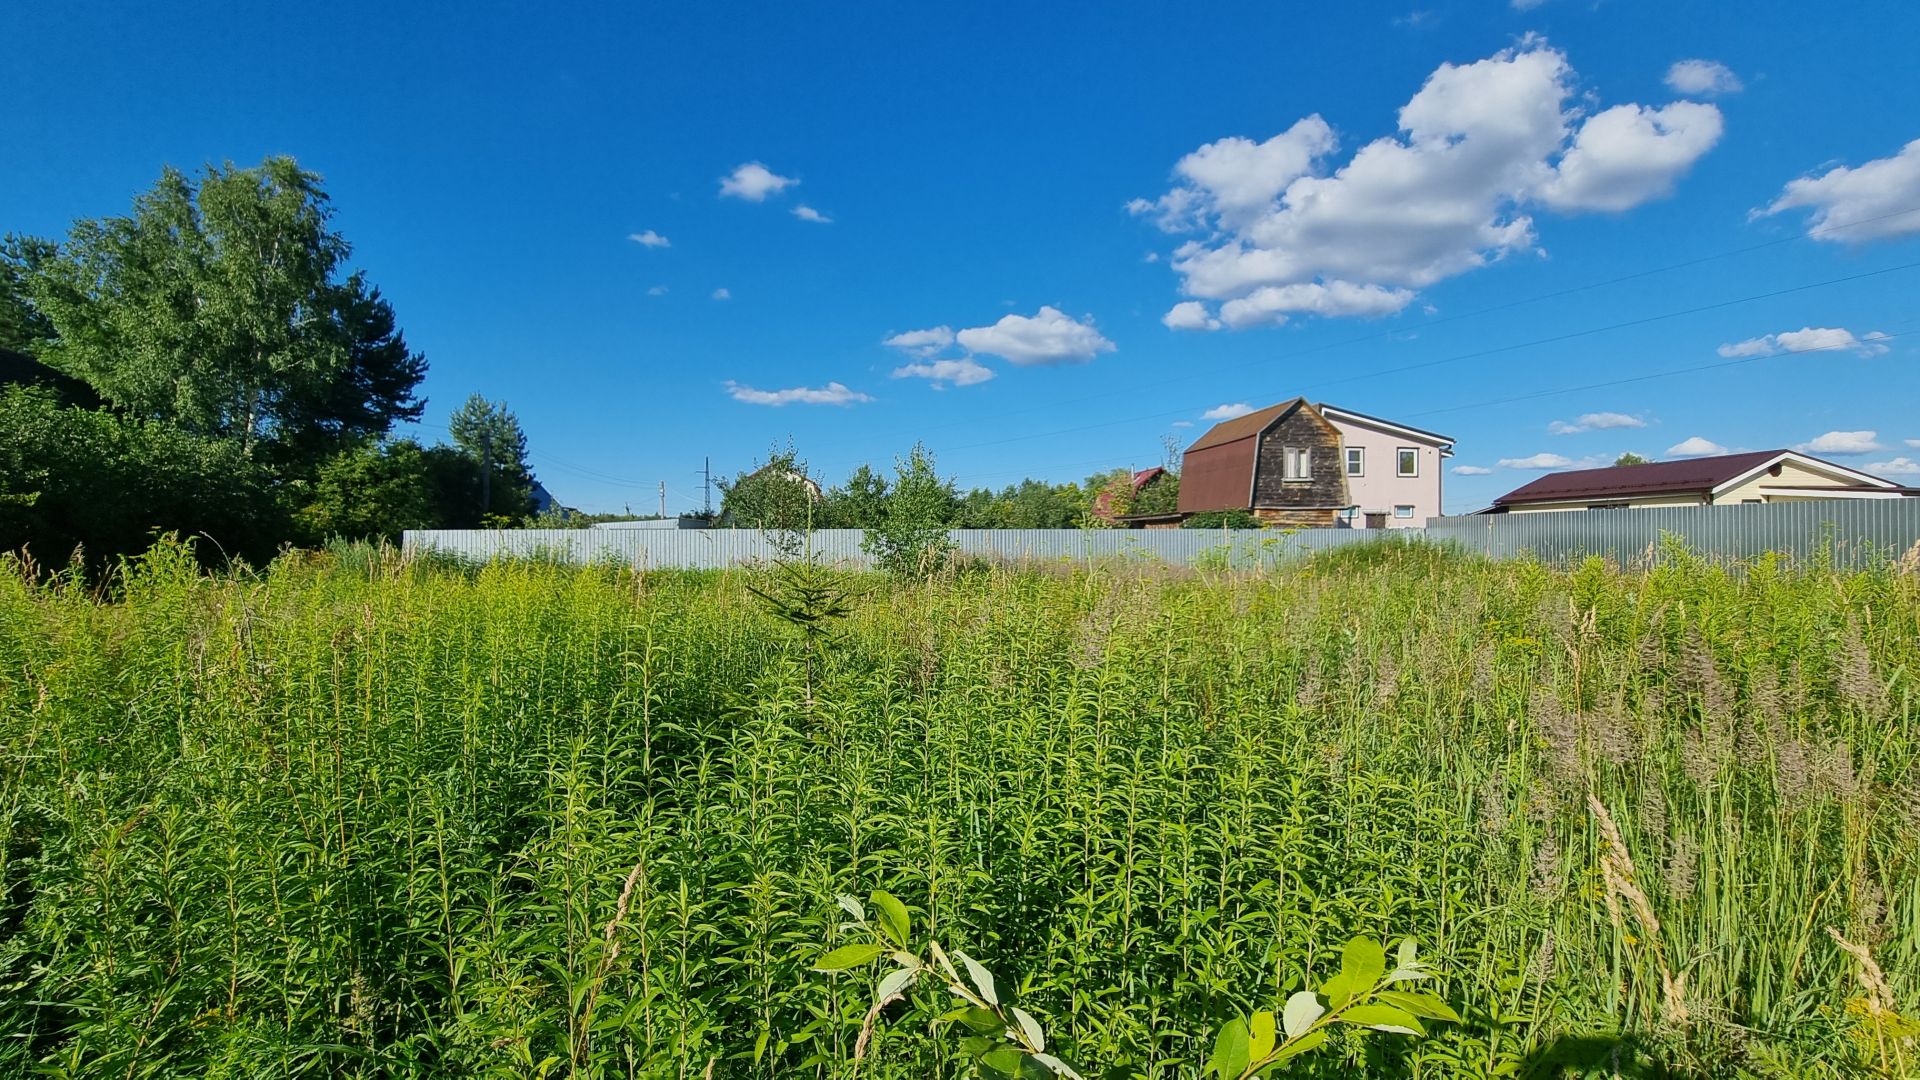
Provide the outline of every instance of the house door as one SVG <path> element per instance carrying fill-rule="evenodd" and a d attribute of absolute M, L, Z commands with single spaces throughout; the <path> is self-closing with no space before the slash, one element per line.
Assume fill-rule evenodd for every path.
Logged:
<path fill-rule="evenodd" d="M 1386 527 L 1387 519 L 1387 512 L 1368 512 L 1364 515 L 1366 529 L 1382 529 Z"/>

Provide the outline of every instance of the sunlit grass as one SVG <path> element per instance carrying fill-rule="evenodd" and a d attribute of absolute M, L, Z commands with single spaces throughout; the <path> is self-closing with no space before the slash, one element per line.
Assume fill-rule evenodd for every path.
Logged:
<path fill-rule="evenodd" d="M 1914 737 L 1920 582 L 1897 571 L 1842 575 L 1761 565 L 1740 576 L 1674 558 L 1646 573 L 1476 562 L 1417 547 L 1345 552 L 1251 576 L 1115 568 L 1053 573 L 978 572 L 907 586 L 872 578 L 815 666 L 749 592 L 747 574 L 645 574 L 522 563 L 460 569 L 356 553 L 284 561 L 264 573 L 207 577 L 166 546 L 111 583 L 0 576 L 0 1075 L 124 1076 L 439 1075 L 847 1076 L 871 986 L 807 973 L 841 922 L 834 895 L 890 889 L 943 941 L 989 961 L 1089 1075 L 1194 1076 L 1222 1020 L 1281 1001 L 1347 937 L 1416 935 L 1466 1022 L 1362 1056 L 1300 1059 L 1298 1075 L 1502 1076 L 1555 1055 L 1662 1062 L 1703 1075 L 1857 1076 L 1878 1062 L 1854 962 L 1825 928 L 1869 950 L 1908 1013 L 1920 958 L 1920 782 Z M 1607 886 L 1590 791 L 1610 813 L 1659 930 L 1657 941 Z M 919 1033 L 883 1029 L 858 1076 L 947 1076 Z"/>

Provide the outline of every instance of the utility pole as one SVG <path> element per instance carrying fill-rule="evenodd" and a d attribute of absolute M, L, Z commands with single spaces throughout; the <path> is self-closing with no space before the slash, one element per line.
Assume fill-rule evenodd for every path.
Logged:
<path fill-rule="evenodd" d="M 666 485 L 663 479 L 659 485 L 659 517 L 663 519 L 667 516 L 666 509 Z"/>
<path fill-rule="evenodd" d="M 491 430 L 482 431 L 481 437 L 483 454 L 482 489 L 482 505 L 483 517 L 490 515 L 491 462 Z"/>
<path fill-rule="evenodd" d="M 710 456 L 703 459 L 703 470 L 704 516 L 710 521 L 712 517 L 711 488 L 712 479 L 710 465 Z"/>

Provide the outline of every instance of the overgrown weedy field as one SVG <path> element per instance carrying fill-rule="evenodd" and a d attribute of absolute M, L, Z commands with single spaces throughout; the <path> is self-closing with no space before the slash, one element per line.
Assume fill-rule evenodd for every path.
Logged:
<path fill-rule="evenodd" d="M 1356 549 L 1258 574 L 1179 574 L 1136 567 L 957 574 L 914 585 L 869 577 L 810 676 L 795 637 L 748 593 L 752 574 L 647 574 L 518 563 L 473 570 L 378 558 L 292 557 L 259 574 L 207 576 L 165 545 L 107 586 L 0 573 L 0 1076 L 960 1076 L 948 1034 L 886 1023 L 862 1062 L 853 1058 L 874 975 L 809 970 L 847 931 L 834 895 L 887 888 L 914 909 L 914 925 L 986 962 L 1086 1076 L 1197 1076 L 1223 1020 L 1277 1003 L 1334 965 L 1347 937 L 1416 937 L 1462 1019 L 1418 1040 L 1342 1040 L 1290 1063 L 1284 1076 L 1858 1076 L 1912 1071 L 1920 957 L 1919 575 L 1897 568 L 1851 575 L 1762 564 L 1737 577 L 1673 555 L 1649 572 L 1477 562 L 1422 548 Z"/>

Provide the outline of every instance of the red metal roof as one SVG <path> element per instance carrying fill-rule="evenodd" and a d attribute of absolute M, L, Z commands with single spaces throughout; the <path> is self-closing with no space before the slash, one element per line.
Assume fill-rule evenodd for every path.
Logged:
<path fill-rule="evenodd" d="M 1547 474 L 1494 500 L 1495 506 L 1537 502 L 1710 492 L 1720 485 L 1761 466 L 1788 451 L 1771 450 L 1710 457 L 1569 471 Z"/>

